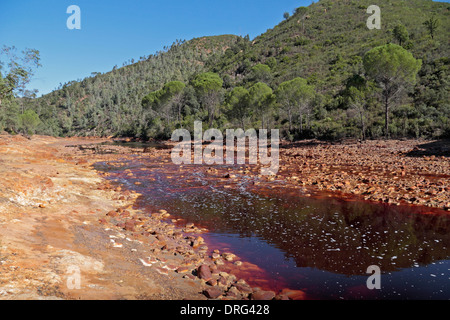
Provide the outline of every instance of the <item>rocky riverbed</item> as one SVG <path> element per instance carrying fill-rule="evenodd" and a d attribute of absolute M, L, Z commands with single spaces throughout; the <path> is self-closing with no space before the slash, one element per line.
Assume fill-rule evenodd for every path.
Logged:
<path fill-rule="evenodd" d="M 314 140 L 310 140 L 294 143 L 280 143 L 280 166 L 276 175 L 268 176 L 259 175 L 261 166 L 243 166 L 235 170 L 223 170 L 213 167 L 208 167 L 204 170 L 210 175 L 225 178 L 230 182 L 236 182 L 243 174 L 257 176 L 262 180 L 255 183 L 255 188 L 268 190 L 294 188 L 305 190 L 305 195 L 310 196 L 327 193 L 344 197 L 398 205 L 419 205 L 450 211 L 450 141 L 422 141 L 410 140 L 366 141 L 361 143 L 356 141 L 333 144 Z"/>
<path fill-rule="evenodd" d="M 121 145 L 110 144 L 108 139 L 61 139 L 37 136 L 28 139 L 18 136 L 0 136 L 0 222 L 0 299 L 308 299 L 303 291 L 286 289 L 275 292 L 266 288 L 249 285 L 243 273 L 256 274 L 258 267 L 241 259 L 233 253 L 210 248 L 202 236 L 208 230 L 174 217 L 164 209 L 143 211 L 134 206 L 139 194 L 107 181 L 108 173 L 94 170 L 94 163 L 104 162 L 111 166 L 118 166 L 131 157 L 144 157 L 162 165 L 170 162 L 170 144 L 160 148 L 131 148 Z M 302 189 L 306 196 L 329 194 L 384 203 L 426 206 L 450 211 L 448 143 L 440 142 L 401 141 L 370 141 L 362 143 L 332 144 L 313 141 L 292 144 L 282 143 L 280 151 L 280 170 L 276 176 L 259 176 L 259 165 L 227 167 L 202 166 L 206 179 L 214 179 L 224 188 L 237 188 L 243 174 L 256 178 L 251 186 L 257 192 L 282 192 L 289 189 Z M 179 170 L 190 170 L 189 166 L 180 166 Z"/>

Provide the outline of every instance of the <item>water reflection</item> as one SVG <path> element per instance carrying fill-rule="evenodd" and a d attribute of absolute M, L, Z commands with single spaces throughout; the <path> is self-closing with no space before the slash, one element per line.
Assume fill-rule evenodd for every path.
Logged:
<path fill-rule="evenodd" d="M 113 178 L 144 195 L 138 201 L 139 207 L 163 208 L 175 215 L 208 228 L 211 232 L 207 237 L 218 245 L 223 243 L 242 257 L 266 269 L 271 276 L 292 288 L 305 289 L 317 298 L 372 298 L 376 296 L 384 298 L 448 298 L 447 286 L 449 278 L 448 259 L 450 255 L 450 220 L 447 213 L 437 210 L 427 210 L 427 214 L 417 207 L 395 206 L 358 201 L 346 201 L 334 198 L 317 199 L 302 196 L 298 191 L 287 194 L 274 191 L 258 193 L 250 192 L 247 187 L 252 179 L 243 177 L 239 190 L 223 188 L 213 180 L 209 180 L 194 168 L 177 174 L 177 168 L 169 165 L 163 168 L 150 163 L 128 162 L 126 167 L 112 168 Z M 385 276 L 385 286 L 391 288 L 381 293 L 370 292 L 365 286 L 366 270 L 369 265 L 378 265 Z M 135 175 L 130 177 L 122 173 L 127 168 Z M 136 181 L 142 182 L 139 186 L 134 185 Z M 98 168 L 108 169 L 100 164 Z"/>

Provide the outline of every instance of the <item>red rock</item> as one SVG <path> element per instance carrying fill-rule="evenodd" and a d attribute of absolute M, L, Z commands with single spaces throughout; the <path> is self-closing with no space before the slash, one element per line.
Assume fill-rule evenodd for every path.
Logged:
<path fill-rule="evenodd" d="M 210 299 L 215 299 L 222 295 L 223 291 L 219 289 L 214 287 L 213 288 L 209 288 L 204 291 L 205 296 Z"/>
<path fill-rule="evenodd" d="M 217 282 L 218 285 L 227 286 L 228 284 L 228 282 L 226 278 L 222 276 L 220 276 Z"/>
<path fill-rule="evenodd" d="M 125 223 L 121 222 L 119 224 L 118 222 L 116 226 L 120 228 L 125 228 Z"/>
<path fill-rule="evenodd" d="M 129 220 L 125 222 L 124 229 L 128 231 L 135 231 L 135 221 L 133 220 Z"/>
<path fill-rule="evenodd" d="M 185 273 L 189 271 L 189 268 L 185 266 L 179 266 L 181 267 L 177 268 L 176 272 L 179 273 Z"/>
<path fill-rule="evenodd" d="M 275 293 L 271 291 L 267 291 L 259 290 L 255 292 L 254 292 L 250 295 L 250 299 L 253 300 L 270 300 L 274 299 L 275 295 Z"/>
<path fill-rule="evenodd" d="M 306 296 L 304 291 L 299 290 L 283 289 L 280 295 L 284 295 L 293 300 L 304 300 Z"/>
<path fill-rule="evenodd" d="M 110 211 L 105 215 L 112 217 L 114 217 L 118 216 L 118 212 L 114 211 Z"/>
<path fill-rule="evenodd" d="M 253 291 L 248 285 L 240 284 L 238 283 L 234 285 L 240 292 L 249 294 L 250 293 Z"/>
<path fill-rule="evenodd" d="M 187 223 L 185 227 L 186 227 L 186 229 L 194 228 L 195 224 L 194 226 L 194 223 Z"/>
<path fill-rule="evenodd" d="M 121 214 L 120 212 L 120 216 L 123 217 L 129 217 L 130 216 L 130 212 L 128 210 L 124 210 Z"/>
<path fill-rule="evenodd" d="M 205 283 L 209 284 L 208 285 L 212 286 L 216 286 L 218 282 L 216 281 L 218 280 L 212 279 L 211 279 Z"/>
<path fill-rule="evenodd" d="M 198 268 L 197 273 L 199 278 L 204 280 L 207 281 L 211 280 L 212 279 L 212 275 L 209 266 L 205 264 L 203 264 Z"/>
<path fill-rule="evenodd" d="M 194 280 L 195 278 L 195 276 L 191 274 L 186 274 L 182 277 L 184 278 L 191 279 L 189 280 Z"/>

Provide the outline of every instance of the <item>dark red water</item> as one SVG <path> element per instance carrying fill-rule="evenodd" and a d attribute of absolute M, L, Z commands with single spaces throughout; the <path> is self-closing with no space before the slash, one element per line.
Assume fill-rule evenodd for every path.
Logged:
<path fill-rule="evenodd" d="M 124 160 L 121 165 L 97 164 L 95 169 L 109 171 L 111 180 L 141 194 L 136 206 L 150 212 L 163 208 L 173 215 L 210 229 L 204 237 L 210 247 L 231 251 L 259 268 L 247 281 L 252 284 L 276 290 L 286 288 L 304 290 L 310 299 L 450 299 L 450 215 L 440 210 L 408 206 L 396 206 L 359 201 L 351 201 L 329 197 L 317 198 L 307 197 L 299 190 L 275 189 L 270 192 L 258 192 L 249 187 L 255 179 L 241 174 L 238 188 L 226 188 L 222 181 L 205 176 L 197 165 L 180 168 L 170 163 L 161 164 L 137 155 L 134 160 Z M 378 265 L 381 270 L 381 289 L 368 290 L 366 283 L 369 276 L 366 272 L 370 265 Z"/>

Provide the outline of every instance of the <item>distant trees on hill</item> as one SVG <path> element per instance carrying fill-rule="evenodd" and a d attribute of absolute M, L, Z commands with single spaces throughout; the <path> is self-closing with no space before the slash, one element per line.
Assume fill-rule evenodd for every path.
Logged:
<path fill-rule="evenodd" d="M 291 140 L 304 138 L 337 139 L 352 137 L 366 139 L 388 137 L 420 137 L 435 138 L 450 135 L 449 70 L 448 14 L 447 5 L 437 2 L 417 0 L 401 1 L 389 0 L 389 10 L 383 10 L 383 29 L 370 31 L 365 24 L 367 6 L 371 4 L 370 0 L 350 1 L 338 1 L 322 0 L 307 7 L 297 8 L 278 25 L 252 40 L 248 36 L 240 37 L 229 35 L 199 38 L 188 41 L 177 41 L 155 54 L 141 57 L 138 62 L 128 61 L 123 68 L 114 67 L 112 71 L 61 85 L 59 89 L 40 98 L 32 99 L 32 93 L 15 90 L 13 95 L 2 99 L 0 107 L 0 127 L 11 132 L 26 131 L 24 123 L 33 124 L 37 133 L 62 136 L 81 135 L 109 135 L 138 137 L 143 139 L 158 138 L 169 138 L 175 128 L 186 128 L 193 131 L 194 120 L 202 120 L 206 126 L 220 129 L 235 128 L 280 128 L 283 137 Z M 0 97 L 5 92 L 6 70 L 0 68 Z M 31 113 L 19 121 L 19 114 L 24 114 L 27 109 L 33 110 L 40 120 L 33 122 Z M 388 5 L 388 0 L 380 0 L 379 6 Z"/>

